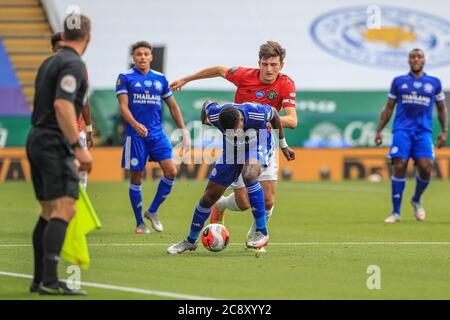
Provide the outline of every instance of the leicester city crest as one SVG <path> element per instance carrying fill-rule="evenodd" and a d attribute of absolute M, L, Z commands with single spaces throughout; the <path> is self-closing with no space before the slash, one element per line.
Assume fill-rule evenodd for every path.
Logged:
<path fill-rule="evenodd" d="M 372 67 L 392 69 L 408 69 L 407 57 L 410 50 L 414 48 L 420 48 L 424 50 L 429 68 L 445 66 L 450 64 L 450 22 L 447 18 L 405 8 L 386 6 L 379 6 L 379 22 L 378 26 L 372 26 L 368 23 L 369 15 L 367 11 L 367 6 L 357 6 L 355 7 L 345 7 L 325 13 L 315 19 L 310 28 L 310 34 L 313 40 L 321 49 L 338 58 L 354 63 Z"/>

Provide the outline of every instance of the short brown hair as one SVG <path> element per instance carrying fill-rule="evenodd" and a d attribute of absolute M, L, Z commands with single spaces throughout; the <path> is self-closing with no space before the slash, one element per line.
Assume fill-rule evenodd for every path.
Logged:
<path fill-rule="evenodd" d="M 57 32 L 53 34 L 52 34 L 51 38 L 51 42 L 52 48 L 55 48 L 56 44 L 61 41 L 63 40 L 63 32 Z"/>
<path fill-rule="evenodd" d="M 80 41 L 84 39 L 90 33 L 91 29 L 91 22 L 89 18 L 83 15 L 71 14 L 64 19 L 64 41 Z"/>
<path fill-rule="evenodd" d="M 280 60 L 282 63 L 286 55 L 286 49 L 282 48 L 280 44 L 274 41 L 268 41 L 260 46 L 259 57 L 260 61 L 262 58 L 266 59 L 279 56 Z"/>
<path fill-rule="evenodd" d="M 134 51 L 139 48 L 147 48 L 151 51 L 152 51 L 152 47 L 149 42 L 143 41 L 139 41 L 135 43 L 134 43 L 131 48 L 131 54 L 134 54 Z"/>

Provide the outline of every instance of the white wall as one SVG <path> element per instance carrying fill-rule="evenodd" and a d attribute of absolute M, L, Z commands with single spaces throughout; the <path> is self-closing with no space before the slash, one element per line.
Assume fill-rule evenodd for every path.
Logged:
<path fill-rule="evenodd" d="M 319 47 L 313 40 L 310 33 L 311 23 L 321 15 L 341 7 L 371 5 L 369 1 L 351 0 L 342 1 L 324 0 L 307 1 L 285 0 L 272 1 L 264 0 L 231 0 L 225 1 L 203 0 L 127 0 L 42 0 L 51 7 L 62 22 L 67 7 L 74 4 L 79 6 L 82 12 L 91 18 L 93 23 L 92 42 L 84 58 L 88 66 L 92 88 L 113 88 L 117 75 L 127 69 L 129 44 L 139 40 L 147 40 L 153 44 L 166 46 L 165 74 L 170 81 L 211 65 L 239 65 L 252 67 L 257 65 L 259 45 L 267 40 L 277 40 L 288 50 L 284 72 L 293 78 L 299 90 L 333 90 L 376 89 L 387 90 L 393 77 L 408 72 L 407 65 L 396 68 L 387 68 L 362 65 L 336 57 Z M 445 19 L 450 11 L 450 0 L 396 0 L 377 0 L 378 5 L 390 5 L 418 11 L 419 15 L 430 14 Z M 437 29 L 428 22 L 416 21 L 412 13 L 410 22 L 415 24 L 415 32 L 418 36 L 418 41 L 409 43 L 404 50 L 414 46 L 424 46 L 424 39 Z M 211 79 L 189 84 L 188 89 L 232 89 L 231 85 L 221 79 Z M 450 89 L 450 64 L 426 70 L 441 78 L 445 88 Z M 450 42 L 450 26 L 448 34 L 437 33 L 442 58 L 442 45 Z M 385 46 L 371 43 L 371 49 L 378 50 Z M 450 46 L 446 46 L 450 57 Z"/>

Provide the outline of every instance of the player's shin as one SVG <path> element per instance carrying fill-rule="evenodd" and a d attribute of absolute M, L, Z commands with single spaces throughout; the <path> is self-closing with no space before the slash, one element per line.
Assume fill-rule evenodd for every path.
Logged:
<path fill-rule="evenodd" d="M 202 200 L 200 200 L 194 212 L 193 218 L 190 229 L 189 235 L 186 239 L 191 243 L 195 243 L 197 240 L 206 220 L 207 220 L 210 214 L 212 208 L 204 206 Z"/>
<path fill-rule="evenodd" d="M 428 186 L 431 180 L 431 178 L 428 179 L 428 180 L 421 178 L 418 174 L 416 177 L 416 186 L 414 195 L 412 199 L 414 202 L 419 203 L 421 202 L 421 197 L 423 193 Z"/>
<path fill-rule="evenodd" d="M 401 206 L 403 192 L 405 187 L 406 178 L 400 178 L 393 176 L 392 177 L 392 183 L 391 181 L 392 189 L 392 197 L 393 211 L 392 213 L 396 214 L 400 214 L 400 210 Z"/>
<path fill-rule="evenodd" d="M 258 181 L 256 181 L 246 186 L 252 211 L 255 221 L 256 231 L 261 231 L 264 235 L 268 234 L 266 222 L 266 213 L 264 201 L 264 192 L 260 185 Z"/>
<path fill-rule="evenodd" d="M 142 217 L 142 187 L 143 186 L 139 185 L 130 184 L 129 193 L 130 200 L 136 220 L 136 225 L 138 226 L 144 223 Z"/>
<path fill-rule="evenodd" d="M 175 179 L 170 179 L 163 176 L 161 179 L 159 184 L 157 190 L 156 194 L 153 200 L 151 205 L 148 210 L 149 213 L 156 213 L 158 210 L 160 206 L 165 200 L 171 191 L 173 185 L 175 181 Z"/>

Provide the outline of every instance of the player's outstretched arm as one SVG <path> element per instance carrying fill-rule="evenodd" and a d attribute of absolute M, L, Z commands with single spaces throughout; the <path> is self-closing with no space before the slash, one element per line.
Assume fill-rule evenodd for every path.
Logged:
<path fill-rule="evenodd" d="M 285 108 L 284 109 L 285 114 L 284 116 L 280 116 L 282 126 L 285 128 L 295 129 L 296 128 L 298 123 L 297 116 L 296 108 L 291 107 L 287 107 Z"/>
<path fill-rule="evenodd" d="M 121 114 L 125 121 L 129 124 L 135 129 L 139 136 L 144 137 L 146 137 L 148 132 L 146 127 L 138 122 L 136 121 L 128 107 L 128 95 L 122 94 L 117 97 L 119 102 Z"/>
<path fill-rule="evenodd" d="M 219 77 L 225 78 L 228 67 L 224 66 L 213 66 L 215 67 L 210 67 L 199 71 L 195 73 L 188 76 L 182 78 L 171 83 L 170 86 L 171 90 L 177 92 L 181 90 L 181 88 L 189 82 L 197 80 L 210 78 Z"/>
<path fill-rule="evenodd" d="M 181 111 L 174 97 L 170 96 L 167 100 L 165 100 L 166 103 L 169 108 L 171 115 L 177 126 L 182 132 L 183 138 L 183 146 L 185 150 L 186 150 L 190 149 L 191 145 L 190 137 L 189 133 L 185 128 L 185 126 Z"/>
<path fill-rule="evenodd" d="M 295 158 L 295 151 L 290 148 L 287 143 L 285 137 L 282 124 L 281 119 L 276 109 L 272 108 L 273 116 L 272 120 L 270 122 L 273 128 L 277 130 L 278 130 L 279 139 L 280 147 L 285 157 L 288 161 L 294 160 Z"/>
<path fill-rule="evenodd" d="M 397 101 L 389 98 L 387 102 L 385 107 L 382 112 L 380 118 L 378 125 L 377 132 L 375 139 L 375 144 L 377 145 L 381 145 L 382 143 L 382 132 L 384 128 L 389 121 L 392 116 L 395 106 L 396 102 Z"/>
<path fill-rule="evenodd" d="M 437 147 L 440 148 L 444 147 L 446 144 L 448 136 L 448 116 L 447 107 L 445 103 L 445 101 L 441 101 L 436 103 L 436 104 L 438 111 L 438 117 L 441 127 L 441 132 L 438 137 L 437 140 Z"/>

